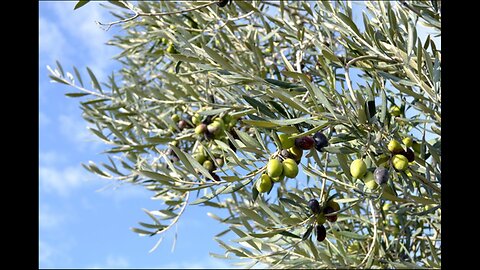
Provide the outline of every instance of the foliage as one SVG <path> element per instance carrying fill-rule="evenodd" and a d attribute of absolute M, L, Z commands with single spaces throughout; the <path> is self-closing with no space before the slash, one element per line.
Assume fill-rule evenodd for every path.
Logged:
<path fill-rule="evenodd" d="M 225 250 L 225 254 L 211 254 L 217 258 L 242 258 L 243 268 L 260 262 L 273 267 L 304 268 L 344 268 L 348 267 L 387 268 L 440 267 L 441 199 L 441 52 L 430 35 L 422 42 L 417 33 L 419 24 L 440 35 L 440 1 L 371 1 L 362 3 L 317 1 L 233 1 L 222 8 L 214 2 L 169 1 L 132 3 L 111 1 L 118 9 L 111 13 L 120 21 L 104 25 L 123 28 L 121 35 L 115 36 L 108 44 L 123 49 L 116 58 L 123 66 L 105 82 L 99 82 L 92 71 L 87 69 L 92 84 L 86 85 L 78 69 L 65 74 L 59 62 L 49 77 L 79 90 L 66 96 L 82 98 L 80 102 L 84 119 L 91 124 L 90 130 L 111 148 L 105 151 L 111 163 L 83 165 L 87 170 L 106 178 L 143 186 L 154 193 L 153 199 L 162 201 L 163 210 L 147 211 L 150 222 L 140 222 L 141 227 L 132 230 L 142 235 L 158 235 L 167 230 L 179 219 L 185 208 L 199 205 L 226 210 L 226 216 L 209 215 L 227 226 L 214 238 Z M 281 156 L 282 143 L 278 136 L 284 132 L 290 139 L 311 136 L 320 131 L 328 137 L 328 145 L 319 150 L 304 150 L 298 169 L 306 176 L 274 182 L 271 191 L 260 194 L 254 184 L 265 173 L 268 160 Z M 327 216 L 339 215 L 336 221 L 326 221 L 327 236 L 324 241 L 316 241 L 314 226 L 320 218 L 309 210 L 306 203 L 317 198 L 323 210 L 333 198 L 340 206 L 340 210 Z M 389 144 L 393 139 L 401 143 L 406 136 L 414 140 L 403 144 L 401 151 L 414 153 L 414 159 L 405 171 L 394 170 Z M 195 117 L 209 124 L 214 119 L 223 119 L 226 126 L 219 135 L 207 137 L 208 131 L 195 132 Z M 349 167 L 355 159 L 363 159 L 368 169 L 365 178 L 353 179 Z M 371 181 L 375 168 L 384 166 L 389 170 L 387 183 Z M 216 169 L 207 168 L 197 155 L 202 147 L 206 158 L 214 161 Z M 355 9 L 361 9 L 363 24 L 353 21 Z M 175 114 L 185 121 L 186 128 L 177 126 Z M 78 8 L 89 1 L 79 1 Z M 235 234 L 235 239 L 224 239 Z"/>

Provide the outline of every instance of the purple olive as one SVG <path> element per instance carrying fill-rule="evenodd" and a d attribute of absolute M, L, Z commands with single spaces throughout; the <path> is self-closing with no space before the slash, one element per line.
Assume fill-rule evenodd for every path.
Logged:
<path fill-rule="evenodd" d="M 325 135 L 321 132 L 316 132 L 313 136 L 313 138 L 315 142 L 315 147 L 317 151 L 322 152 L 324 147 L 328 146 L 328 140 Z"/>
<path fill-rule="evenodd" d="M 219 7 L 223 7 L 227 5 L 227 3 L 231 0 L 218 0 L 217 4 Z"/>
<path fill-rule="evenodd" d="M 325 214 L 329 214 L 335 212 L 335 211 L 332 207 L 328 206 L 324 209 L 323 213 Z M 326 216 L 326 219 L 331 222 L 335 222 L 336 221 L 338 217 L 337 215 L 332 215 L 334 216 Z"/>
<path fill-rule="evenodd" d="M 311 136 L 303 136 L 305 137 L 296 138 L 295 141 L 295 146 L 303 150 L 307 150 L 311 149 L 314 145 L 315 141 L 314 140 Z"/>
<path fill-rule="evenodd" d="M 409 162 L 413 162 L 415 159 L 415 155 L 413 151 L 409 148 L 408 147 L 407 151 L 404 151 L 400 152 L 400 154 L 406 157 L 408 161 Z"/>
<path fill-rule="evenodd" d="M 326 228 L 322 225 L 317 225 L 315 228 L 316 235 L 317 241 L 321 242 L 322 241 L 326 238 Z"/>
<path fill-rule="evenodd" d="M 320 206 L 318 200 L 314 199 L 312 199 L 308 202 L 308 206 L 310 210 L 311 210 L 313 214 L 317 214 L 320 213 Z"/>
<path fill-rule="evenodd" d="M 379 185 L 381 185 L 387 182 L 389 175 L 389 170 L 383 167 L 377 167 L 374 172 L 374 174 L 375 182 Z"/>

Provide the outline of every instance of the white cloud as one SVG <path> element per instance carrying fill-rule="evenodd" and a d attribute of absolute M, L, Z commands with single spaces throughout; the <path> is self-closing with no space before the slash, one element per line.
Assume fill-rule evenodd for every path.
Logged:
<path fill-rule="evenodd" d="M 51 121 L 50 117 L 46 116 L 48 115 L 41 111 L 39 113 L 39 125 L 42 126 L 46 126 L 51 123 Z"/>
<path fill-rule="evenodd" d="M 222 259 L 217 259 L 210 257 L 206 257 L 205 259 L 193 261 L 184 261 L 176 263 L 171 263 L 159 266 L 158 268 L 173 269 L 233 269 L 238 268 L 231 265 L 225 261 L 221 260 Z"/>
<path fill-rule="evenodd" d="M 55 241 L 54 245 L 48 242 L 41 240 L 39 242 L 39 268 L 43 269 L 44 268 L 52 268 L 59 267 L 61 264 L 64 268 L 72 262 L 72 257 L 70 257 L 68 252 L 72 249 L 74 242 L 71 238 L 67 239 L 62 239 L 62 241 Z"/>
<path fill-rule="evenodd" d="M 63 135 L 71 141 L 75 143 L 78 150 L 87 150 L 90 152 L 98 149 L 99 145 L 103 145 L 96 136 L 95 136 L 87 129 L 88 123 L 83 119 L 79 116 L 71 114 L 68 115 L 64 114 L 58 117 L 59 126 L 61 134 Z"/>
<path fill-rule="evenodd" d="M 141 198 L 146 199 L 152 196 L 153 194 L 152 192 L 145 189 L 144 187 L 127 183 L 119 185 L 117 180 L 115 183 L 112 182 L 113 185 L 102 188 L 98 190 L 99 194 L 107 197 L 111 197 L 116 204 L 122 201 L 137 198 Z"/>
<path fill-rule="evenodd" d="M 108 255 L 104 263 L 97 263 L 92 266 L 86 268 L 93 269 L 102 269 L 106 268 L 113 269 L 124 268 L 128 268 L 130 264 L 127 258 L 123 256 L 120 256 Z"/>
<path fill-rule="evenodd" d="M 49 59 L 61 59 L 65 57 L 65 52 L 67 48 L 66 38 L 65 37 L 57 24 L 43 17 L 40 17 L 39 22 L 39 46 L 40 54 L 47 54 Z"/>
<path fill-rule="evenodd" d="M 51 267 L 52 265 L 52 259 L 53 255 L 55 252 L 55 248 L 49 244 L 43 241 L 39 241 L 39 265 L 41 268 L 44 267 Z"/>
<path fill-rule="evenodd" d="M 40 229 L 55 229 L 65 221 L 66 217 L 65 215 L 57 212 L 53 210 L 51 206 L 47 204 L 42 204 L 40 205 L 39 214 L 39 225 Z"/>
<path fill-rule="evenodd" d="M 52 192 L 64 197 L 69 195 L 73 190 L 81 187 L 88 183 L 92 183 L 92 179 L 98 179 L 91 173 L 87 171 L 79 165 L 75 166 L 69 166 L 58 169 L 52 166 L 43 166 L 41 165 L 39 169 L 39 179 L 41 190 L 47 192 Z"/>
<path fill-rule="evenodd" d="M 39 155 L 39 163 L 45 165 L 64 164 L 67 160 L 65 156 L 61 153 L 54 151 L 47 151 L 43 152 L 40 152 Z"/>
<path fill-rule="evenodd" d="M 116 49 L 105 44 L 110 38 L 113 32 L 101 29 L 94 21 L 99 21 L 103 22 L 111 20 L 111 17 L 106 9 L 100 6 L 99 3 L 93 2 L 79 9 L 74 11 L 72 2 L 57 2 L 51 7 L 58 19 L 58 23 L 64 32 L 73 37 L 67 46 L 76 54 L 80 54 L 84 60 L 84 64 L 88 65 L 99 78 L 104 78 L 104 75 L 109 73 L 108 69 L 113 62 L 111 59 L 116 53 Z"/>

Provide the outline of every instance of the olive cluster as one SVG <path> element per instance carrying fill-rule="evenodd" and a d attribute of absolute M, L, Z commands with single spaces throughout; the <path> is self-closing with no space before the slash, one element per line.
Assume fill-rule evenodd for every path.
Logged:
<path fill-rule="evenodd" d="M 354 179 L 361 179 L 365 184 L 367 188 L 371 190 L 375 189 L 378 185 L 382 185 L 388 181 L 389 173 L 388 169 L 381 166 L 376 168 L 375 168 L 373 172 L 371 170 L 367 170 L 367 166 L 363 159 L 356 159 L 351 163 L 350 168 L 350 173 Z"/>
<path fill-rule="evenodd" d="M 402 141 L 405 147 L 405 149 L 397 140 L 393 139 L 389 142 L 388 146 L 388 150 L 392 153 L 391 162 L 394 168 L 398 171 L 404 171 L 408 168 L 409 162 L 413 162 L 415 160 L 415 156 L 414 151 L 409 147 L 413 147 L 413 141 L 410 137 L 405 137 Z"/>
<path fill-rule="evenodd" d="M 213 173 L 216 169 L 224 166 L 225 160 L 222 149 L 218 146 L 214 139 L 219 140 L 229 145 L 232 150 L 237 151 L 226 135 L 225 131 L 227 130 L 232 134 L 234 138 L 238 138 L 234 128 L 238 124 L 238 119 L 226 113 L 217 115 L 202 115 L 201 112 L 205 109 L 200 109 L 192 115 L 187 115 L 187 117 L 183 118 L 178 114 L 172 114 L 171 119 L 176 125 L 168 127 L 171 132 L 182 131 L 190 129 L 194 139 L 199 142 L 195 148 L 193 144 L 186 144 L 184 148 L 185 151 L 192 149 L 191 154 L 194 159 L 203 166 L 206 170 L 210 172 L 215 181 L 219 181 L 220 178 L 217 174 Z M 167 154 L 170 155 L 172 161 L 176 161 L 179 159 L 171 148 L 167 150 Z M 173 140 L 169 145 L 178 146 L 180 140 Z M 205 147 L 210 151 L 206 151 Z"/>
<path fill-rule="evenodd" d="M 303 150 L 308 150 L 314 147 L 319 151 L 323 151 L 323 147 L 328 146 L 328 141 L 325 135 L 320 132 L 316 132 L 313 137 L 311 136 L 307 136 L 292 138 L 299 134 L 294 133 L 290 135 L 284 133 L 279 135 L 280 144 L 282 149 L 276 152 L 268 162 L 266 168 L 266 172 L 262 174 L 260 178 L 256 183 L 256 190 L 261 193 L 268 192 L 272 189 L 274 183 L 282 181 L 286 178 L 295 178 L 299 173 L 298 165 L 301 161 Z"/>
<path fill-rule="evenodd" d="M 315 230 L 317 241 L 322 242 L 326 237 L 326 229 L 324 225 L 325 221 L 333 222 L 337 221 L 338 216 L 336 212 L 340 211 L 340 205 L 333 199 L 328 200 L 321 206 L 317 199 L 312 199 L 307 203 L 308 207 L 313 215 L 315 215 Z"/>

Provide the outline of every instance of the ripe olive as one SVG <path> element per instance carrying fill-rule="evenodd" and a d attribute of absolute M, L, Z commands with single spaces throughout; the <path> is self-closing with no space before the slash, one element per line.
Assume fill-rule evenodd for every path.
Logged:
<path fill-rule="evenodd" d="M 295 145 L 295 139 L 289 137 L 292 135 L 286 134 L 281 134 L 278 136 L 281 144 L 282 149 L 288 149 Z"/>
<path fill-rule="evenodd" d="M 325 215 L 328 214 L 335 212 L 337 212 L 330 206 L 328 206 L 324 208 L 323 212 Z M 337 220 L 338 216 L 337 214 L 330 216 L 326 216 L 326 219 L 331 222 L 335 222 Z"/>
<path fill-rule="evenodd" d="M 225 7 L 230 0 L 218 0 L 217 5 L 220 7 Z"/>
<path fill-rule="evenodd" d="M 188 127 L 188 122 L 184 120 L 180 120 L 178 123 L 178 127 L 180 130 L 184 130 L 183 129 Z"/>
<path fill-rule="evenodd" d="M 393 153 L 396 154 L 397 154 L 403 151 L 403 149 L 399 142 L 397 140 L 393 139 L 389 142 L 388 146 L 388 150 Z"/>
<path fill-rule="evenodd" d="M 413 151 L 409 148 L 405 151 L 403 151 L 398 154 L 400 154 L 406 157 L 408 161 L 409 162 L 413 162 L 415 159 L 415 155 Z"/>
<path fill-rule="evenodd" d="M 218 181 L 217 182 L 221 180 L 219 176 L 217 174 L 213 173 L 211 173 L 212 176 L 214 181 Z"/>
<path fill-rule="evenodd" d="M 307 204 L 309 208 L 312 212 L 314 214 L 319 214 L 321 209 L 320 210 L 320 206 L 318 200 L 314 199 L 310 199 L 312 200 L 309 200 Z"/>
<path fill-rule="evenodd" d="M 207 130 L 207 125 L 202 123 L 203 124 L 198 125 L 195 129 L 195 133 L 199 135 L 204 134 Z"/>
<path fill-rule="evenodd" d="M 298 175 L 299 169 L 298 171 L 298 166 L 295 160 L 288 158 L 289 159 L 285 159 L 282 163 L 283 167 L 283 175 L 284 175 L 289 178 L 294 178 Z"/>
<path fill-rule="evenodd" d="M 268 192 L 272 187 L 273 183 L 270 178 L 267 174 L 262 174 L 261 178 L 256 182 L 256 187 L 259 193 L 261 193 Z"/>
<path fill-rule="evenodd" d="M 315 147 L 317 151 L 322 152 L 324 147 L 328 146 L 328 140 L 325 135 L 321 132 L 316 132 L 313 136 L 313 138 L 315 142 Z"/>
<path fill-rule="evenodd" d="M 272 177 L 276 177 L 280 176 L 283 172 L 283 166 L 281 162 L 277 159 L 270 159 L 267 165 L 267 172 L 268 176 Z"/>
<path fill-rule="evenodd" d="M 367 170 L 366 163 L 361 159 L 357 159 L 353 161 L 350 166 L 350 172 L 353 178 L 359 179 L 362 178 L 365 174 Z"/>
<path fill-rule="evenodd" d="M 296 138 L 295 141 L 295 146 L 296 146 L 301 149 L 306 150 L 307 150 L 311 149 L 314 145 L 315 141 L 314 140 L 311 136 L 303 136 L 305 137 Z"/>
<path fill-rule="evenodd" d="M 392 163 L 395 169 L 399 171 L 405 171 L 408 167 L 408 159 L 404 156 L 400 154 L 396 154 L 398 155 L 394 155 L 392 159 Z"/>
<path fill-rule="evenodd" d="M 321 242 L 322 241 L 326 238 L 326 228 L 322 225 L 316 225 L 315 229 L 316 235 L 316 237 L 317 241 Z"/>
<path fill-rule="evenodd" d="M 385 183 L 388 181 L 389 173 L 387 169 L 383 167 L 377 167 L 374 172 L 375 182 L 380 185 Z"/>
<path fill-rule="evenodd" d="M 333 200 L 329 200 L 327 203 L 327 206 L 332 207 L 332 208 L 335 212 L 340 210 L 340 206 L 336 201 L 332 199 Z"/>

